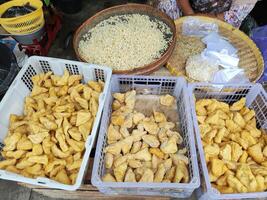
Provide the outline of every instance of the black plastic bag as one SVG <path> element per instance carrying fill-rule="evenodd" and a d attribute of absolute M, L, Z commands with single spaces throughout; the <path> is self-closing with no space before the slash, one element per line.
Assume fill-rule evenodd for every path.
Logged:
<path fill-rule="evenodd" d="M 14 6 L 6 10 L 2 16 L 0 17 L 5 18 L 11 18 L 25 15 L 30 13 L 36 10 L 37 9 L 33 7 L 28 3 L 22 6 Z"/>

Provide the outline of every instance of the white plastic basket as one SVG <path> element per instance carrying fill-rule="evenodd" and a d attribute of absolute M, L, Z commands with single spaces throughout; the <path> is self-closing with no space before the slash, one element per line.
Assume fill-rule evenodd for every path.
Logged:
<path fill-rule="evenodd" d="M 115 194 L 134 195 L 149 195 L 168 196 L 185 198 L 191 196 L 192 192 L 199 186 L 199 177 L 196 152 L 194 138 L 193 127 L 189 104 L 189 98 L 187 92 L 186 83 L 183 78 L 171 78 L 140 76 L 112 76 L 111 85 L 104 108 L 95 156 L 92 177 L 92 184 L 98 188 L 100 192 L 111 195 Z M 101 179 L 105 172 L 104 161 L 104 154 L 103 150 L 106 146 L 106 133 L 110 121 L 111 107 L 113 100 L 112 93 L 117 92 L 125 92 L 133 89 L 137 90 L 137 94 L 154 94 L 152 95 L 170 94 L 176 97 L 179 117 L 180 131 L 184 139 L 183 145 L 187 148 L 187 155 L 189 159 L 189 163 L 190 183 L 126 183 L 119 182 L 111 183 L 103 182 Z"/>
<path fill-rule="evenodd" d="M 39 73 L 52 71 L 57 75 L 63 75 L 64 70 L 67 69 L 72 74 L 79 74 L 83 75 L 83 81 L 86 82 L 93 79 L 94 81 L 101 80 L 105 82 L 105 86 L 103 91 L 99 98 L 99 107 L 91 133 L 85 144 L 85 150 L 82 163 L 75 184 L 73 185 L 66 185 L 47 178 L 40 177 L 35 179 L 24 177 L 18 174 L 12 173 L 4 170 L 0 170 L 0 178 L 15 181 L 55 188 L 67 190 L 75 190 L 79 188 L 83 180 L 84 175 L 86 171 L 91 150 L 94 144 L 96 138 L 100 120 L 112 73 L 110 68 L 73 61 L 53 58 L 33 56 L 29 58 L 27 63 L 23 67 L 11 85 L 0 104 L 0 113 L 1 117 L 0 122 L 0 142 L 2 143 L 7 133 L 9 124 L 9 118 L 10 114 L 16 114 L 20 115 L 23 114 L 23 109 L 24 99 L 31 91 L 33 84 L 31 80 L 31 77 Z"/>
<path fill-rule="evenodd" d="M 212 98 L 229 103 L 233 103 L 237 101 L 243 97 L 246 97 L 246 106 L 250 108 L 255 110 L 256 116 L 257 124 L 261 129 L 267 130 L 267 95 L 266 93 L 260 84 L 244 84 L 240 85 L 234 84 L 224 84 L 226 85 L 214 84 L 196 83 L 194 84 L 189 84 L 188 88 L 190 95 L 190 101 L 195 131 L 195 135 L 197 144 L 197 150 L 200 162 L 201 186 L 197 191 L 197 195 L 201 200 L 224 199 L 236 199 L 259 198 L 267 198 L 267 192 L 244 193 L 232 194 L 222 194 L 217 190 L 211 186 L 209 179 L 208 171 L 205 159 L 200 133 L 198 126 L 197 116 L 195 110 L 195 104 L 194 97 L 196 100 L 206 98 Z"/>

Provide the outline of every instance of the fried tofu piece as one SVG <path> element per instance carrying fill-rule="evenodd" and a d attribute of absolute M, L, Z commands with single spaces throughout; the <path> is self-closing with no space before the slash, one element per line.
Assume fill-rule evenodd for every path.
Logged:
<path fill-rule="evenodd" d="M 225 160 L 230 160 L 228 161 L 232 160 L 232 149 L 230 145 L 228 144 L 224 145 L 220 150 L 220 153 L 219 154 L 221 158 Z"/>
<path fill-rule="evenodd" d="M 130 168 L 129 168 L 126 173 L 125 175 L 124 182 L 136 182 L 135 174 L 134 173 L 132 169 Z"/>
<path fill-rule="evenodd" d="M 236 176 L 241 183 L 247 188 L 249 192 L 255 192 L 257 191 L 257 187 L 258 185 L 256 179 L 251 170 L 249 166 L 245 164 L 241 164 L 237 169 L 236 174 Z"/>
<path fill-rule="evenodd" d="M 115 167 L 113 171 L 114 171 L 114 175 L 116 179 L 117 182 L 123 182 L 124 178 L 127 168 L 127 163 L 125 162 L 120 165 L 116 167 Z"/>
<path fill-rule="evenodd" d="M 133 114 L 133 123 L 136 125 L 141 121 L 144 119 L 145 119 L 145 115 L 144 114 L 140 112 L 137 112 Z"/>
<path fill-rule="evenodd" d="M 219 177 L 225 173 L 227 169 L 227 168 L 222 160 L 221 160 L 214 158 L 212 159 L 211 160 L 211 170 L 212 174 L 213 174 L 217 177 Z"/>
<path fill-rule="evenodd" d="M 165 115 L 164 114 L 164 113 L 159 112 L 155 111 L 153 112 L 154 116 L 155 122 L 159 123 L 162 122 L 166 122 L 167 120 Z"/>
<path fill-rule="evenodd" d="M 163 142 L 160 146 L 160 149 L 163 153 L 167 154 L 172 153 L 176 153 L 178 149 L 176 142 L 176 138 L 177 137 L 174 136 L 170 137 L 167 141 Z"/>
<path fill-rule="evenodd" d="M 85 123 L 90 120 L 92 116 L 90 112 L 86 111 L 81 111 L 77 112 L 77 115 L 76 126 L 79 126 Z"/>
<path fill-rule="evenodd" d="M 141 150 L 134 154 L 134 158 L 138 160 L 149 161 L 151 161 L 152 157 L 148 150 L 148 148 L 145 148 Z"/>
<path fill-rule="evenodd" d="M 165 106 L 170 106 L 174 105 L 175 99 L 174 97 L 168 94 L 164 96 L 161 96 L 160 99 L 160 104 L 164 105 Z"/>
<path fill-rule="evenodd" d="M 246 122 L 250 121 L 254 116 L 255 118 L 255 111 L 254 110 L 250 110 L 247 114 L 244 115 L 244 119 Z"/>
<path fill-rule="evenodd" d="M 123 93 L 113 93 L 113 97 L 118 101 L 121 103 L 124 103 L 125 99 L 125 94 Z"/>
<path fill-rule="evenodd" d="M 162 182 L 163 179 L 166 172 L 166 171 L 165 167 L 163 163 L 161 163 L 158 167 L 158 168 L 155 174 L 154 181 L 155 182 Z"/>
<path fill-rule="evenodd" d="M 248 155 L 252 157 L 257 163 L 260 163 L 264 161 L 264 158 L 261 145 L 262 144 L 258 143 L 248 148 Z"/>
<path fill-rule="evenodd" d="M 232 151 L 231 158 L 232 156 L 232 161 L 238 161 L 241 156 L 243 153 L 242 147 L 237 143 L 235 142 L 231 142 L 231 151 L 232 149 L 231 153 Z"/>
<path fill-rule="evenodd" d="M 144 125 L 144 129 L 149 133 L 155 135 L 158 133 L 159 129 L 158 125 L 154 122 L 148 121 L 146 121 L 142 123 Z"/>
<path fill-rule="evenodd" d="M 125 103 L 128 108 L 133 109 L 135 105 L 136 97 L 136 91 L 134 90 L 130 91 L 129 91 L 125 93 Z"/>
<path fill-rule="evenodd" d="M 149 152 L 154 155 L 158 157 L 159 158 L 163 159 L 165 156 L 165 154 L 158 148 L 149 148 Z"/>
<path fill-rule="evenodd" d="M 112 167 L 114 158 L 113 154 L 107 152 L 105 155 L 105 166 L 108 170 L 109 169 Z"/>
<path fill-rule="evenodd" d="M 105 174 L 102 178 L 102 181 L 105 182 L 116 182 L 116 179 L 109 173 Z"/>
<path fill-rule="evenodd" d="M 119 131 L 116 129 L 114 127 L 111 123 L 108 128 L 107 137 L 108 141 L 114 141 L 112 142 L 116 141 L 115 142 L 121 139 L 122 137 Z"/>
<path fill-rule="evenodd" d="M 128 166 L 135 169 L 136 168 L 142 167 L 142 164 L 140 160 L 130 159 L 128 161 Z"/>
<path fill-rule="evenodd" d="M 142 136 L 143 141 L 149 145 L 150 147 L 154 147 L 155 148 L 159 146 L 160 144 L 160 143 L 156 136 L 152 135 L 148 135 L 150 134 Z"/>
<path fill-rule="evenodd" d="M 248 190 L 237 178 L 232 175 L 229 175 L 227 178 L 227 182 L 229 186 L 235 190 L 240 193 L 244 193 L 248 192 Z"/>
<path fill-rule="evenodd" d="M 231 106 L 230 105 L 230 110 L 233 111 L 239 111 L 244 107 L 246 102 L 246 98 L 241 98 L 240 100 L 236 102 Z"/>
<path fill-rule="evenodd" d="M 239 127 L 244 128 L 246 124 L 246 123 L 242 116 L 239 112 L 235 112 L 234 115 L 233 121 L 237 124 L 238 124 Z"/>
<path fill-rule="evenodd" d="M 188 183 L 189 181 L 189 174 L 188 169 L 185 163 L 181 161 L 180 161 L 178 165 L 176 167 L 175 176 L 174 174 L 173 182 L 180 183 L 180 182 L 184 183 Z"/>
<path fill-rule="evenodd" d="M 64 169 L 63 169 L 59 171 L 56 176 L 55 179 L 56 180 L 62 183 L 67 184 L 71 184 L 71 181 L 68 175 L 67 174 L 66 170 Z"/>
<path fill-rule="evenodd" d="M 124 124 L 125 120 L 125 116 L 121 115 L 112 115 L 111 119 L 111 123 L 116 126 L 122 126 Z"/>
<path fill-rule="evenodd" d="M 16 161 L 16 159 L 6 159 L 8 160 L 4 160 L 0 161 L 0 169 L 4 169 L 8 166 L 11 165 L 15 165 Z"/>
<path fill-rule="evenodd" d="M 122 140 L 121 141 L 121 145 L 122 151 L 124 155 L 130 152 L 131 148 L 132 148 L 133 142 L 134 141 L 133 137 L 129 136 L 130 137 L 127 137 Z"/>
<path fill-rule="evenodd" d="M 138 181 L 141 182 L 153 182 L 154 180 L 154 174 L 152 170 L 148 168 L 147 167 L 144 171 L 144 172 L 140 180 Z"/>
<path fill-rule="evenodd" d="M 132 147 L 130 152 L 133 154 L 137 153 L 141 148 L 142 144 L 142 142 L 141 141 L 137 141 L 133 143 Z"/>

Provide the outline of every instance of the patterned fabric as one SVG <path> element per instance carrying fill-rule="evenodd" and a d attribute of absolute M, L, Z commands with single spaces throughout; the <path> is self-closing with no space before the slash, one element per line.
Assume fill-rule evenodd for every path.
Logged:
<path fill-rule="evenodd" d="M 192 7 L 194 11 L 204 13 L 210 13 L 214 14 L 221 13 L 225 11 L 229 10 L 230 6 L 231 6 L 232 0 L 191 0 L 190 2 Z"/>
<path fill-rule="evenodd" d="M 241 24 L 242 22 L 250 12 L 256 4 L 257 0 L 191 0 L 191 4 L 193 9 L 197 12 L 207 13 L 211 13 L 215 14 L 224 12 L 224 18 L 226 22 L 238 28 Z M 177 4 L 176 0 L 159 0 L 158 4 L 157 5 L 158 9 L 159 9 L 169 15 L 172 19 L 176 19 L 183 15 Z"/>
<path fill-rule="evenodd" d="M 182 16 L 182 14 L 177 4 L 176 0 L 159 0 L 158 4 L 157 5 L 158 9 L 164 12 L 168 15 L 173 19 L 176 19 Z"/>
<path fill-rule="evenodd" d="M 246 4 L 233 3 L 229 10 L 224 13 L 224 17 L 225 21 L 232 25 L 236 27 L 240 27 L 240 24 L 241 26 L 243 20 L 244 20 L 254 7 L 255 5 L 255 3 L 244 3 Z"/>

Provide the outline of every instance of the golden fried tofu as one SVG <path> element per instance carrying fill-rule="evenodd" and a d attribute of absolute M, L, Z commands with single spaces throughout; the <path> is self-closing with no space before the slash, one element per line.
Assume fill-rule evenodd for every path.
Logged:
<path fill-rule="evenodd" d="M 242 98 L 237 102 L 235 102 L 231 107 L 230 105 L 230 110 L 233 111 L 239 111 L 244 107 L 246 102 L 246 98 Z"/>
<path fill-rule="evenodd" d="M 160 146 L 161 151 L 165 153 L 166 154 L 172 153 L 176 153 L 178 149 L 176 142 L 176 138 L 175 136 L 171 136 L 167 141 L 163 142 Z"/>
<path fill-rule="evenodd" d="M 258 143 L 248 148 L 248 152 L 249 156 L 250 156 L 258 163 L 260 163 L 264 161 L 264 158 L 261 145 L 262 144 Z"/>
<path fill-rule="evenodd" d="M 141 182 L 153 182 L 154 180 L 154 174 L 152 170 L 148 168 L 147 167 L 144 171 L 144 172 L 140 180 L 138 181 Z"/>
<path fill-rule="evenodd" d="M 113 171 L 114 171 L 114 175 L 116 179 L 117 182 L 123 182 L 124 178 L 127 168 L 127 163 L 125 162 L 120 165 L 116 167 L 115 167 Z"/>
<path fill-rule="evenodd" d="M 172 96 L 168 94 L 164 96 L 161 96 L 160 99 L 160 104 L 164 105 L 165 106 L 172 106 L 174 104 L 175 100 L 176 99 Z"/>
<path fill-rule="evenodd" d="M 109 173 L 105 174 L 102 178 L 102 181 L 105 182 L 116 182 L 116 179 Z"/>
<path fill-rule="evenodd" d="M 130 168 L 129 168 L 126 173 L 125 175 L 124 182 L 136 182 L 135 174 L 134 173 L 132 169 Z"/>

